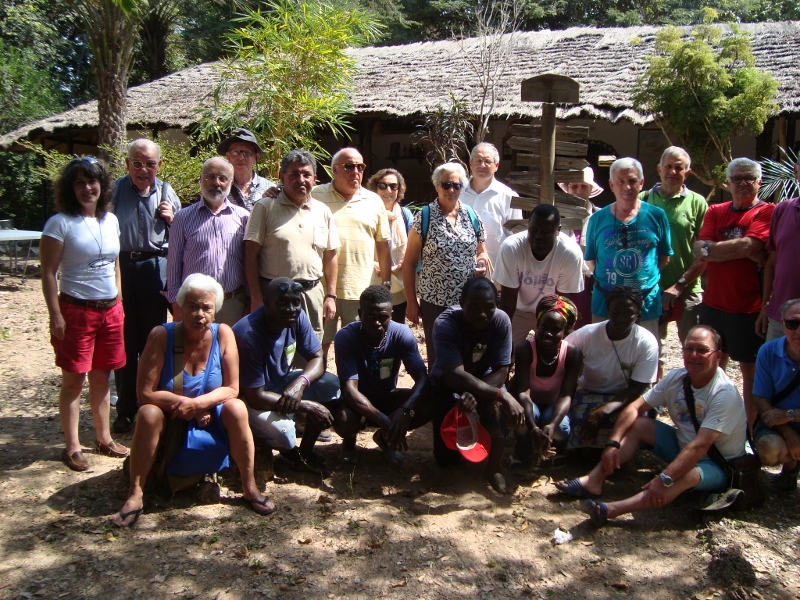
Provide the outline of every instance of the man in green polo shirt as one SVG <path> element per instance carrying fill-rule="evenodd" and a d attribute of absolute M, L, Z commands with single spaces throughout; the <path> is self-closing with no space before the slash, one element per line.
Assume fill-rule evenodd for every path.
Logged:
<path fill-rule="evenodd" d="M 702 300 L 702 289 L 699 277 L 705 268 L 705 262 L 695 260 L 692 247 L 701 229 L 708 205 L 705 199 L 685 186 L 685 182 L 691 172 L 691 158 L 685 150 L 676 146 L 670 146 L 663 153 L 657 168 L 660 180 L 652 189 L 640 193 L 639 199 L 663 209 L 668 216 L 673 254 L 670 261 L 662 271 L 659 285 L 662 292 L 663 313 L 659 325 L 660 348 L 659 379 L 662 373 L 668 321 L 676 321 L 680 340 L 682 345 L 689 330 L 698 323 L 699 308 Z"/>

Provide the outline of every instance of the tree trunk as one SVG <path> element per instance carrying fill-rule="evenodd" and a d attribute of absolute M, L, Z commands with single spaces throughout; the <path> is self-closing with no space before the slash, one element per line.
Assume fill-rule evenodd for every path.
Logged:
<path fill-rule="evenodd" d="M 120 148 L 125 141 L 127 104 L 127 86 L 133 48 L 137 39 L 140 12 L 125 12 L 119 0 L 81 0 L 75 5 L 86 27 L 92 52 L 92 66 L 97 81 L 98 93 L 98 135 L 99 157 L 110 163 L 114 161 L 113 149 Z"/>

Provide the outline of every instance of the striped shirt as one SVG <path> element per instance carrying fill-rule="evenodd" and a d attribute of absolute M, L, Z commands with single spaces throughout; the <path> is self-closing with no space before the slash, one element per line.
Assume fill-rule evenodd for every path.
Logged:
<path fill-rule="evenodd" d="M 216 214 L 210 210 L 203 199 L 182 210 L 175 215 L 170 231 L 168 262 L 168 300 L 172 303 L 176 302 L 177 293 L 186 276 L 195 273 L 201 273 L 211 276 L 219 282 L 226 293 L 234 291 L 246 284 L 243 265 L 243 239 L 249 215 L 248 210 L 231 204 L 226 199 Z"/>

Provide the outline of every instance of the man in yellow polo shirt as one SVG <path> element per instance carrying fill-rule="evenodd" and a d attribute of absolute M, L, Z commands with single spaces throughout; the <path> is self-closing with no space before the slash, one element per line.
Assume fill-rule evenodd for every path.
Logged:
<path fill-rule="evenodd" d="M 370 285 L 376 256 L 380 267 L 381 282 L 387 287 L 391 288 L 391 260 L 388 242 L 390 233 L 388 221 L 383 203 L 378 195 L 361 187 L 365 165 L 361 154 L 354 148 L 343 148 L 334 154 L 331 162 L 333 179 L 330 183 L 316 186 L 312 191 L 312 196 L 326 205 L 332 213 L 341 244 L 338 253 L 338 273 L 336 289 L 336 314 L 332 320 L 324 323 L 323 350 L 326 361 L 328 350 L 336 334 L 338 321 L 344 326 L 356 320 L 358 316 L 359 298 L 364 289 Z"/>
<path fill-rule="evenodd" d="M 302 285 L 301 305 L 318 337 L 322 342 L 323 323 L 333 318 L 336 312 L 337 253 L 340 243 L 330 209 L 310 195 L 316 181 L 316 160 L 308 151 L 297 149 L 286 154 L 281 162 L 280 177 L 282 189 L 276 198 L 264 197 L 253 205 L 244 240 L 245 273 L 251 294 L 251 312 L 262 306 L 266 288 L 270 281 L 279 277 L 287 277 Z M 325 275 L 325 284 L 319 281 Z"/>

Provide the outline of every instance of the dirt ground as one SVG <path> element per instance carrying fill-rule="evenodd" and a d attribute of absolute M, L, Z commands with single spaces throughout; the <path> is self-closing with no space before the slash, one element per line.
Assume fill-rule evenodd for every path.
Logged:
<path fill-rule="evenodd" d="M 308 598 L 552 598 L 800 598 L 798 493 L 780 496 L 768 488 L 767 504 L 753 511 L 710 515 L 694 511 L 683 499 L 664 509 L 621 518 L 599 530 L 592 527 L 578 502 L 557 493 L 552 481 L 584 473 L 597 459 L 592 453 L 572 455 L 566 468 L 507 472 L 509 480 L 519 486 L 513 497 L 502 497 L 483 485 L 477 466 L 440 470 L 432 460 L 430 427 L 410 434 L 408 459 L 402 471 L 388 467 L 367 431 L 360 439 L 360 464 L 326 479 L 287 470 L 278 458 L 273 462 L 277 478 L 266 483 L 272 465 L 262 453 L 258 459 L 260 479 L 280 508 L 272 517 L 258 517 L 242 501 L 233 476 L 224 478 L 218 503 L 211 483 L 202 491 L 147 499 L 146 510 L 134 531 L 115 531 L 108 520 L 125 500 L 127 486 L 119 460 L 89 454 L 91 469 L 83 474 L 70 471 L 58 460 L 63 444 L 56 401 L 60 379 L 48 340 L 47 314 L 37 278 L 21 283 L 15 276 L 0 282 L 0 598 Z M 661 469 L 657 459 L 645 452 L 607 483 L 605 498 L 628 496 Z M 91 448 L 93 429 L 87 401 L 82 404 L 81 435 L 84 445 Z M 328 462 L 335 463 L 340 440 L 317 446 Z M 557 529 L 572 535 L 572 541 L 558 546 L 551 541 Z M 672 356 L 678 358 L 677 339 L 671 339 Z M 129 445 L 130 433 L 119 438 Z"/>

